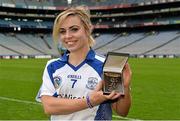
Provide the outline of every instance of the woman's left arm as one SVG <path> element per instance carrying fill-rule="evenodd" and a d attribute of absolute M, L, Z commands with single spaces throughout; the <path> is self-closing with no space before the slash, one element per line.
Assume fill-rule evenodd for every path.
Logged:
<path fill-rule="evenodd" d="M 131 96 L 130 83 L 132 74 L 131 69 L 128 63 L 125 65 L 125 67 L 123 71 L 124 87 L 124 96 L 120 96 L 117 100 L 116 102 L 112 103 L 112 107 L 113 109 L 118 115 L 123 116 L 127 116 L 128 113 L 131 106 Z"/>

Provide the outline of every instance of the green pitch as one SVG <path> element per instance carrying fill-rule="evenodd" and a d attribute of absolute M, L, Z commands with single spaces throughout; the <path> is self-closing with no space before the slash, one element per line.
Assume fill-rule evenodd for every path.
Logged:
<path fill-rule="evenodd" d="M 138 59 L 130 58 L 129 61 L 133 72 L 132 83 L 132 93 L 133 101 L 131 109 L 127 118 L 124 119 L 135 119 L 143 120 L 160 119 L 165 120 L 180 119 L 180 59 Z M 35 97 L 42 82 L 41 78 L 47 59 L 23 59 L 15 60 L 17 59 L 7 60 L 1 59 L 0 62 L 0 120 L 44 120 L 49 118 L 44 114 L 42 106 L 35 101 Z M 123 119 L 118 117 L 114 114 L 113 119 Z"/>

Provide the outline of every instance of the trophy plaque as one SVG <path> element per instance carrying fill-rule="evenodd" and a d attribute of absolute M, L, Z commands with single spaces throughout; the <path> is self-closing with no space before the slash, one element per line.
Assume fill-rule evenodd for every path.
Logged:
<path fill-rule="evenodd" d="M 129 56 L 129 54 L 127 53 L 122 53 L 108 52 L 105 62 L 103 66 L 103 79 L 105 82 L 103 86 L 103 94 L 107 95 L 111 93 L 113 90 L 122 94 L 124 94 L 124 90 L 123 77 L 122 72 L 125 65 L 128 60 Z"/>

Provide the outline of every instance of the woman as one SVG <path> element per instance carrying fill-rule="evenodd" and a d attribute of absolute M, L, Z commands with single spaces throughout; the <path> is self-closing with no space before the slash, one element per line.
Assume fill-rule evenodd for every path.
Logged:
<path fill-rule="evenodd" d="M 97 55 L 91 47 L 93 46 L 94 40 L 91 35 L 92 29 L 92 25 L 90 20 L 90 16 L 88 10 L 83 7 L 73 7 L 75 8 L 70 8 L 59 14 L 56 18 L 54 23 L 53 34 L 53 38 L 57 41 L 61 40 L 62 44 L 67 50 L 62 57 L 57 59 L 53 59 L 48 62 L 44 71 L 43 78 L 43 82 L 40 90 L 38 95 L 43 105 L 45 113 L 51 115 L 51 120 L 112 120 L 112 109 L 119 115 L 123 116 L 127 115 L 130 108 L 131 103 L 130 88 L 129 90 L 131 75 L 131 69 L 127 63 L 123 72 L 125 91 L 125 96 L 122 97 L 121 94 L 114 91 L 109 95 L 103 95 L 102 88 L 103 82 L 101 77 L 102 73 L 102 69 L 105 58 Z"/>

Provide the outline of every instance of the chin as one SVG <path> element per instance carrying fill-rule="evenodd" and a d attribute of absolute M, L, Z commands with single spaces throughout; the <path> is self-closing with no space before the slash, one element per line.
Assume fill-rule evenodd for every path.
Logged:
<path fill-rule="evenodd" d="M 74 52 L 78 50 L 77 48 L 69 48 L 67 49 L 71 52 Z"/>

